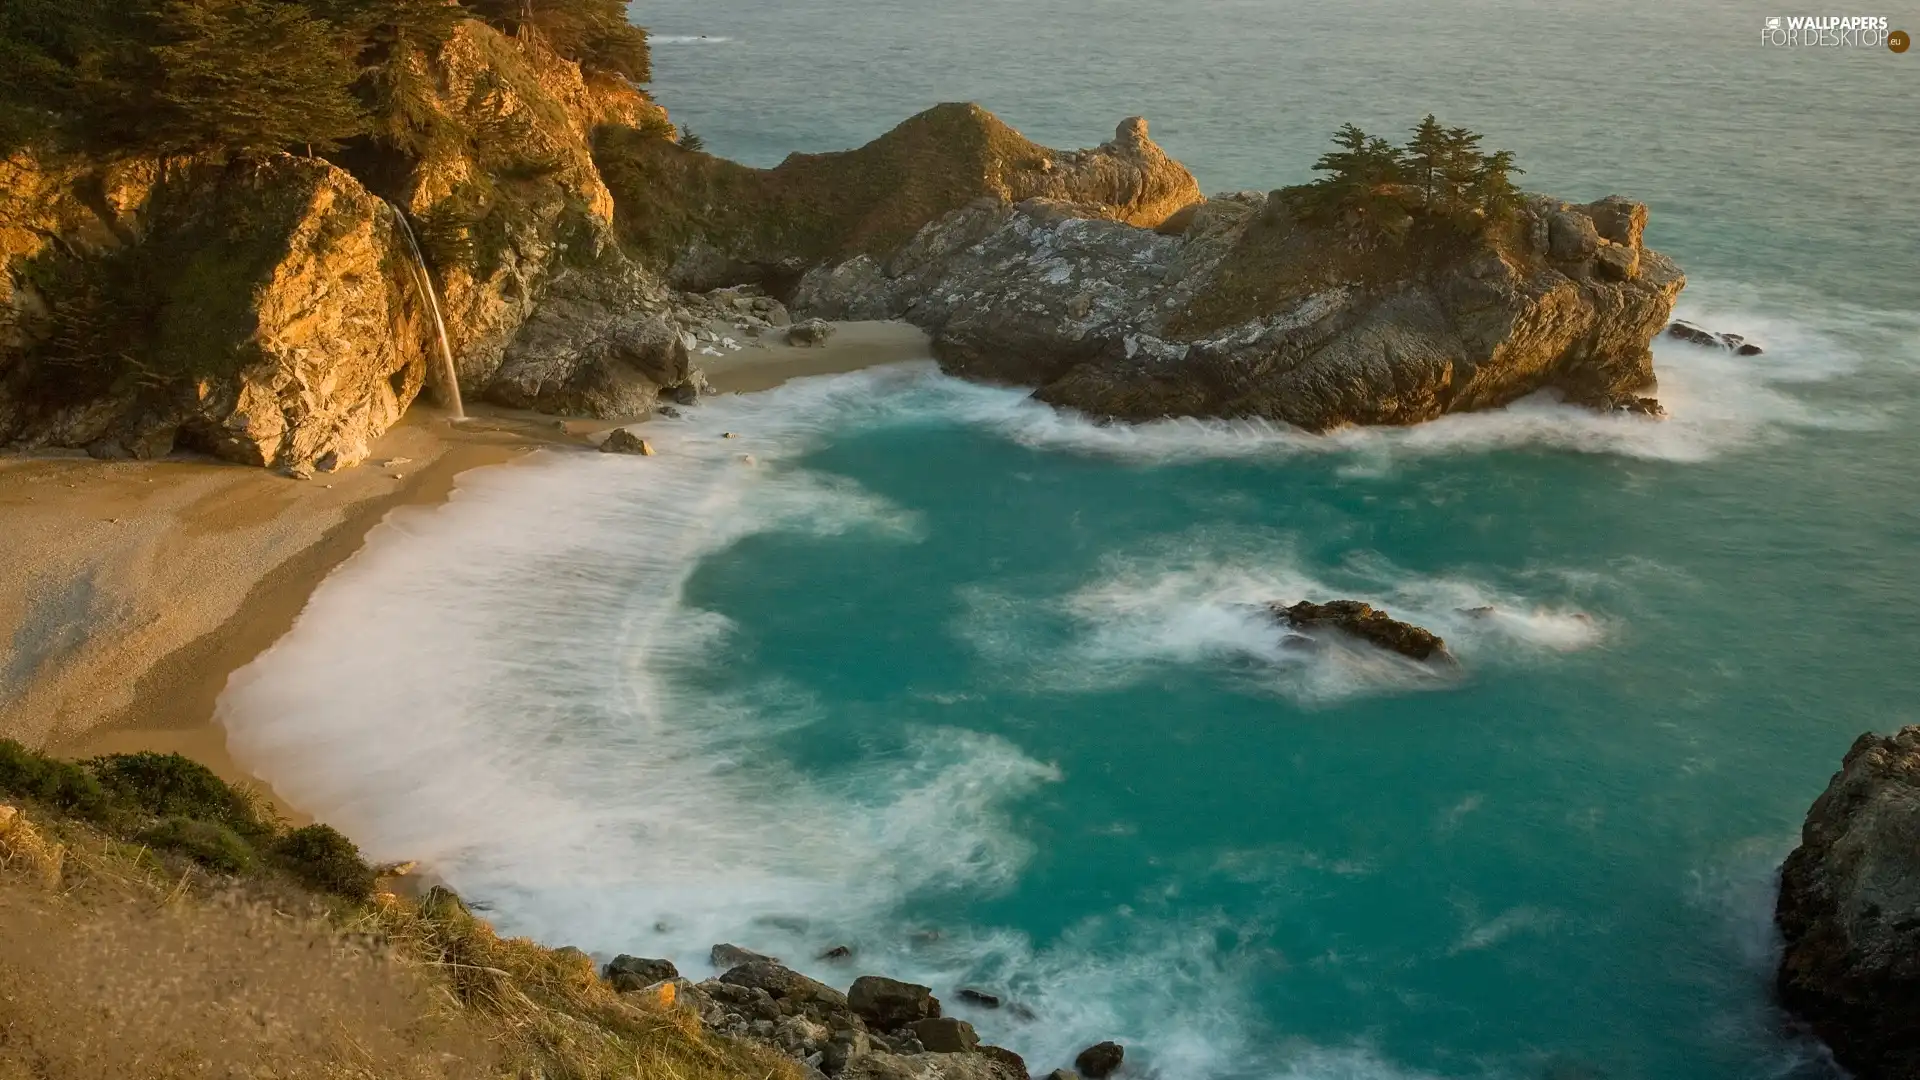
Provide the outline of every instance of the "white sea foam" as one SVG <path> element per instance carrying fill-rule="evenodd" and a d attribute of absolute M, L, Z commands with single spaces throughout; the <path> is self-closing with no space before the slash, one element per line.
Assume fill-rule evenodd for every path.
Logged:
<path fill-rule="evenodd" d="M 660 454 L 646 460 L 560 452 L 465 476 L 448 506 L 397 511 L 315 595 L 291 634 L 234 678 L 219 708 L 237 754 L 303 808 L 348 830 L 376 858 L 422 858 L 509 929 L 553 942 L 668 956 L 697 976 L 710 943 L 727 939 L 778 953 L 835 982 L 845 974 L 806 959 L 832 943 L 856 946 L 864 970 L 1001 991 L 1040 1017 L 956 1010 L 1049 1069 L 1093 1037 L 1119 1037 L 1162 1077 L 1244 1076 L 1251 1055 L 1282 1078 L 1402 1076 L 1364 1049 L 1281 1051 L 1260 1044 L 1247 972 L 1219 954 L 1211 926 L 1115 913 L 1090 920 L 1045 949 L 1008 930 L 948 924 L 939 938 L 917 938 L 902 912 L 913 897 L 989 893 L 1013 882 L 1032 853 L 1007 808 L 1059 774 L 1006 740 L 937 726 L 912 731 L 900 756 L 819 776 L 782 767 L 765 742 L 817 721 L 823 705 L 778 679 L 720 688 L 695 678 L 733 629 L 723 616 L 688 606 L 684 588 L 702 559 L 753 533 L 779 530 L 862 543 L 916 543 L 925 530 L 918 516 L 849 482 L 796 468 L 795 459 L 838 434 L 896 426 L 963 425 L 1025 445 L 1139 462 L 1330 455 L 1361 471 L 1399 457 L 1531 445 L 1689 460 L 1790 424 L 1826 422 L 1780 389 L 1818 368 L 1797 366 L 1790 329 L 1721 320 L 1769 345 L 1768 364 L 1729 369 L 1730 358 L 1696 349 L 1662 365 L 1676 418 L 1663 426 L 1539 404 L 1402 431 L 1363 431 L 1316 437 L 1272 425 L 1189 422 L 1103 427 L 1029 401 L 1022 392 L 956 382 L 923 363 L 797 382 L 764 394 L 721 398 L 647 431 Z M 1098 580 L 1062 599 L 980 592 L 963 627 L 985 646 L 998 634 L 1016 649 L 1036 616 L 1068 631 L 1046 664 L 1124 680 L 1160 664 L 1219 663 L 1263 688 L 1310 700 L 1434 682 L 1415 666 L 1356 649 L 1302 659 L 1283 651 L 1265 618 L 1236 606 L 1251 600 L 1356 595 L 1438 631 L 1477 666 L 1589 647 L 1607 634 L 1606 622 L 1461 578 L 1421 576 L 1380 563 L 1323 582 L 1265 537 L 1256 546 L 1147 551 L 1109 561 Z M 1689 420 L 1688 370 L 1716 388 Z"/>
<path fill-rule="evenodd" d="M 733 37 L 722 35 L 650 35 L 648 40 L 651 45 L 720 45 L 733 43 Z"/>
<path fill-rule="evenodd" d="M 1458 672 L 1333 637 L 1319 636 L 1310 643 L 1289 640 L 1264 607 L 1270 601 L 1362 599 L 1441 635 L 1461 661 L 1478 668 L 1591 648 L 1605 638 L 1606 620 L 1568 606 L 1538 602 L 1472 580 L 1413 574 L 1378 559 L 1354 560 L 1334 582 L 1303 571 L 1287 537 L 1264 533 L 1218 535 L 1202 530 L 1108 558 L 1098 579 L 1049 605 L 995 588 L 972 589 L 957 631 L 990 658 L 1021 668 L 1042 685 L 1064 690 L 1100 690 L 1127 685 L 1169 665 L 1208 665 L 1243 687 L 1308 703 L 1339 700 L 1356 694 L 1442 688 L 1455 684 Z"/>

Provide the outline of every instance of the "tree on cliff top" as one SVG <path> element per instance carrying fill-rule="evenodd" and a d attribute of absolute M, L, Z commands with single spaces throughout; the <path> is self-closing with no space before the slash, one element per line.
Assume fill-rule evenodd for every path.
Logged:
<path fill-rule="evenodd" d="M 649 42 L 646 31 L 628 21 L 625 0 L 466 0 L 469 7 L 479 16 L 509 32 L 533 32 L 561 55 L 579 62 L 585 70 L 615 73 L 637 84 L 651 81 Z"/>
<path fill-rule="evenodd" d="M 1520 172 L 1508 150 L 1483 155 L 1478 148 L 1483 137 L 1462 127 L 1444 128 L 1431 113 L 1416 126 L 1405 146 L 1397 147 L 1348 123 L 1332 137 L 1336 148 L 1318 159 L 1312 169 L 1327 175 L 1300 190 L 1308 213 L 1322 221 L 1347 223 L 1374 238 L 1399 238 L 1422 224 L 1464 229 L 1508 211 L 1519 198 L 1510 178 Z"/>

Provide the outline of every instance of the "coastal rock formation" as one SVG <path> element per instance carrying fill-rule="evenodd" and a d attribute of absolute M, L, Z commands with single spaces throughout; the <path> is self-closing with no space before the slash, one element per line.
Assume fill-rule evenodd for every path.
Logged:
<path fill-rule="evenodd" d="M 6 319 L 0 326 L 0 445 L 85 448 L 97 456 L 160 457 L 181 445 L 247 464 L 332 469 L 365 459 L 370 442 L 396 421 L 421 389 L 426 373 L 424 308 L 409 283 L 391 213 L 348 173 L 326 162 L 280 155 L 259 162 L 228 164 L 196 160 L 95 165 L 14 158 L 0 165 L 0 265 Z"/>
<path fill-rule="evenodd" d="M 1383 649 L 1420 661 L 1454 662 L 1442 638 L 1420 627 L 1391 618 L 1388 614 L 1362 602 L 1350 600 L 1338 600 L 1322 604 L 1304 601 L 1290 605 L 1276 602 L 1268 606 L 1272 616 L 1282 623 L 1303 630 L 1330 629 L 1345 633 Z"/>
<path fill-rule="evenodd" d="M 801 314 L 830 318 L 906 318 L 929 331 L 943 368 L 962 376 L 1033 386 L 1040 400 L 1126 421 L 1186 415 L 1269 418 L 1317 431 L 1348 424 L 1406 424 L 1450 412 L 1495 407 L 1543 389 L 1600 409 L 1631 402 L 1655 385 L 1649 343 L 1665 324 L 1685 279 L 1670 261 L 1640 244 L 1645 207 L 1616 197 L 1581 206 L 1532 196 L 1510 221 L 1489 223 L 1477 236 L 1393 248 L 1356 246 L 1348 236 L 1310 224 L 1282 191 L 1223 195 L 1155 231 L 1089 215 L 1080 206 L 1053 200 L 981 200 L 936 221 L 892 254 L 864 254 L 806 274 L 793 300 Z"/>
<path fill-rule="evenodd" d="M 1805 1020 L 1832 1049 L 1838 1061 L 1862 1080 L 1913 1080 L 1920 1077 L 1920 726 L 1910 726 L 1889 737 L 1863 733 L 1847 753 L 1841 768 L 1807 814 L 1800 844 L 1783 866 L 1775 918 L 1785 944 L 1776 981 L 1781 1004 Z"/>
<path fill-rule="evenodd" d="M 613 196 L 619 233 L 632 252 L 667 269 L 674 286 L 697 292 L 751 281 L 782 297 L 810 269 L 861 254 L 881 256 L 908 242 L 923 226 L 982 197 L 1002 204 L 1042 198 L 1070 203 L 1083 215 L 1151 228 L 1203 196 L 1191 174 L 1150 141 L 1144 119 L 1121 123 L 1114 139 L 1090 150 L 1062 152 L 1035 144 L 976 104 L 943 104 L 915 116 L 863 147 L 836 153 L 791 155 L 775 169 L 754 169 L 630 131 L 603 132 L 595 140 L 595 158 Z"/>
<path fill-rule="evenodd" d="M 1124 1047 L 1108 1040 L 1087 1048 L 1077 1055 L 1075 1063 L 1080 1075 L 1090 1080 L 1104 1080 L 1120 1067 L 1124 1059 Z"/>

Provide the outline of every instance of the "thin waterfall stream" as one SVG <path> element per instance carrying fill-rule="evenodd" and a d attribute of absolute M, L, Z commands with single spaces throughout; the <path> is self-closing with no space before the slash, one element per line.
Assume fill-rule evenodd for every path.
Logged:
<path fill-rule="evenodd" d="M 461 421 L 466 419 L 455 366 L 441 312 L 422 251 L 404 212 L 397 206 L 391 205 L 395 218 L 407 240 L 412 257 L 412 270 L 417 286 L 425 298 L 433 319 L 438 342 L 441 361 L 441 384 L 454 420 Z"/>

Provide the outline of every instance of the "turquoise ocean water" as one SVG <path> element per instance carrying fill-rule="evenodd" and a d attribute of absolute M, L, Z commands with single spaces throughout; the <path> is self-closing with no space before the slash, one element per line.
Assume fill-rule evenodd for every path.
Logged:
<path fill-rule="evenodd" d="M 235 680 L 220 706 L 238 752 L 304 808 L 349 830 L 377 857 L 426 858 L 509 929 L 598 951 L 672 956 L 697 977 L 716 940 L 769 950 L 835 983 L 867 970 L 999 992 L 1035 1014 L 957 1010 L 1044 1073 L 1103 1037 L 1126 1042 L 1134 1075 L 1185 1078 L 1816 1078 L 1834 1074 L 1769 1006 L 1771 876 L 1851 738 L 1911 721 L 1920 614 L 1916 401 L 1920 394 L 1920 58 L 1760 48 L 1761 10 L 1744 4 L 1028 3 L 652 0 L 634 10 L 656 32 L 657 93 L 717 151 L 757 163 L 857 143 L 937 100 L 976 98 L 1042 142 L 1087 145 L 1136 111 L 1212 191 L 1295 182 L 1339 122 L 1395 130 L 1430 109 L 1518 152 L 1532 186 L 1582 200 L 1619 190 L 1652 204 L 1651 239 L 1691 274 L 1681 313 L 1765 344 L 1753 360 L 1660 342 L 1664 423 L 1588 415 L 1541 401 L 1412 429 L 1311 436 L 1255 425 L 1187 422 L 1104 428 L 914 365 L 796 383 L 652 424 L 656 459 L 555 455 L 467 475 L 449 506 L 400 512 L 317 595 L 293 633 Z M 1244 603 L 1361 597 L 1445 634 L 1463 665 L 1446 679 L 1361 651 L 1288 652 Z M 808 959 L 839 943 L 858 951 L 847 969 Z"/>

